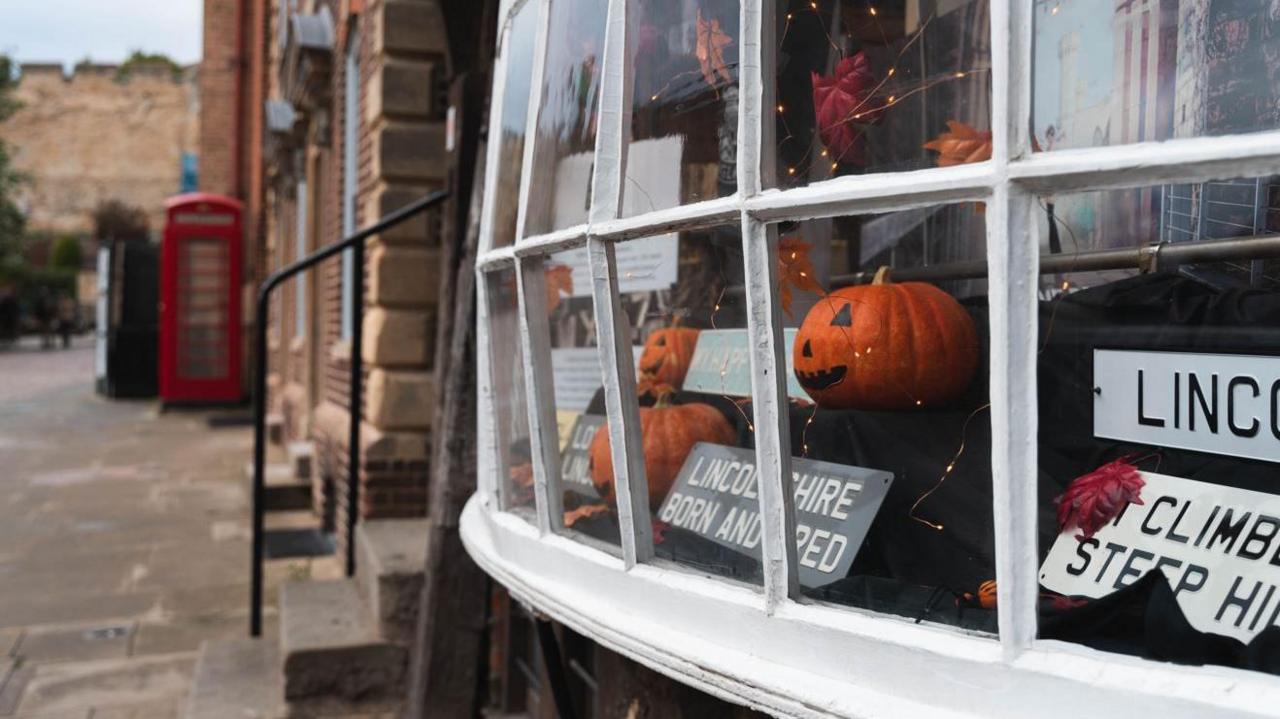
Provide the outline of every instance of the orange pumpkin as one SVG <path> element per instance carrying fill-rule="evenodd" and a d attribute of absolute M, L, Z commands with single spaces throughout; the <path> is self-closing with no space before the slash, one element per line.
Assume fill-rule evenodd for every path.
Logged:
<path fill-rule="evenodd" d="M 995 609 L 997 606 L 997 584 L 995 580 L 987 580 L 980 585 L 978 593 L 978 600 L 981 607 L 985 609 Z"/>
<path fill-rule="evenodd" d="M 640 422 L 650 507 L 656 511 L 670 491 L 685 460 L 699 441 L 732 446 L 736 441 L 736 433 L 721 412 L 710 405 L 702 403 L 669 405 L 669 394 L 663 394 L 653 408 L 640 408 Z M 611 504 L 616 504 L 615 484 L 608 427 L 607 423 L 597 430 L 589 450 L 591 472 L 593 484 L 601 497 Z"/>
<path fill-rule="evenodd" d="M 882 268 L 871 285 L 844 287 L 822 298 L 808 313 L 797 334 L 793 350 L 794 370 L 800 385 L 821 407 L 839 409 L 895 410 L 934 405 L 954 400 L 967 389 L 978 364 L 978 339 L 972 318 L 952 297 L 933 285 L 919 282 L 889 283 L 886 268 Z"/>
<path fill-rule="evenodd" d="M 662 384 L 666 384 L 678 389 L 682 386 L 696 346 L 699 330 L 689 328 L 674 327 L 660 329 L 652 333 L 646 340 L 639 362 L 639 384 L 643 387 L 651 387 Z"/>

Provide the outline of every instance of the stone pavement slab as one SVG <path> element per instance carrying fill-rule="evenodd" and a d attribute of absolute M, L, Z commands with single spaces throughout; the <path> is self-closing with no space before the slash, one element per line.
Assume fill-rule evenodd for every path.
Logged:
<path fill-rule="evenodd" d="M 66 626 L 60 625 L 44 628 L 32 628 L 27 631 L 15 653 L 16 657 L 25 662 L 49 662 L 117 658 L 123 658 L 128 655 L 136 629 L 135 621 Z"/>

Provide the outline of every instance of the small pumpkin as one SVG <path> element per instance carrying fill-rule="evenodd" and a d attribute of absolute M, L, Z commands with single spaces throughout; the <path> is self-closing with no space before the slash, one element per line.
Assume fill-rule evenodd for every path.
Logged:
<path fill-rule="evenodd" d="M 729 422 L 719 410 L 705 403 L 670 404 L 670 390 L 660 395 L 655 406 L 639 410 L 642 440 L 650 508 L 656 511 L 669 493 L 685 460 L 699 441 L 732 446 L 736 441 L 736 434 Z M 612 505 L 616 505 L 615 484 L 608 427 L 607 423 L 597 430 L 589 449 L 590 465 L 593 484 L 601 498 Z"/>
<path fill-rule="evenodd" d="M 654 331 L 646 340 L 639 362 L 639 384 L 643 387 L 652 387 L 663 384 L 677 389 L 681 388 L 694 353 L 699 333 L 698 329 L 678 327 L 670 327 Z"/>
<path fill-rule="evenodd" d="M 978 337 L 972 318 L 951 296 L 935 286 L 920 282 L 890 283 L 887 268 L 880 269 L 871 285 L 850 286 L 830 293 L 811 308 L 798 331 L 793 348 L 794 370 L 800 385 L 821 407 L 837 409 L 898 410 L 943 403 L 956 399 L 967 387 L 978 365 Z"/>

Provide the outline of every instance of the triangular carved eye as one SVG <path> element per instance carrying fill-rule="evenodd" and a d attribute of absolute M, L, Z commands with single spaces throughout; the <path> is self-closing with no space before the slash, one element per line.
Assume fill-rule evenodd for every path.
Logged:
<path fill-rule="evenodd" d="M 806 340 L 802 348 L 802 356 L 806 358 L 812 358 L 812 354 L 810 342 L 809 340 Z"/>
<path fill-rule="evenodd" d="M 851 316 L 851 304 L 846 303 L 839 311 L 832 320 L 830 324 L 832 326 L 851 327 L 852 323 Z"/>
<path fill-rule="evenodd" d="M 665 342 L 665 336 L 659 336 L 655 342 L 655 347 L 664 347 L 666 343 Z"/>

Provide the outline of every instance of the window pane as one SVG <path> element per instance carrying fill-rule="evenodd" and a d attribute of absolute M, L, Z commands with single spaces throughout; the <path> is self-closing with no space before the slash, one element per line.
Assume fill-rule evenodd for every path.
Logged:
<path fill-rule="evenodd" d="M 588 213 L 598 115 L 601 64 L 608 4 L 597 0 L 551 0 L 544 74 L 540 89 L 541 103 L 538 115 L 525 236 L 561 229 L 585 222 Z"/>
<path fill-rule="evenodd" d="M 738 49 L 739 3 L 735 0 L 640 0 L 635 16 L 639 18 L 633 43 L 633 112 L 623 194 L 622 215 L 628 216 L 733 194 L 736 189 L 736 156 L 738 117 Z"/>
<path fill-rule="evenodd" d="M 756 584 L 760 583 L 761 525 L 757 497 L 743 279 L 744 273 L 740 230 L 735 226 L 648 238 L 618 244 L 617 253 L 623 308 L 632 331 L 631 342 L 637 358 L 638 392 L 649 505 L 653 520 L 656 556 L 705 572 Z M 592 472 L 603 496 L 612 498 L 614 488 L 606 425 L 593 443 Z M 710 481 L 713 475 L 724 482 L 719 488 Z"/>
<path fill-rule="evenodd" d="M 990 36 L 988 0 L 959 0 L 933 3 L 899 0 L 872 3 L 862 0 L 791 1 L 779 3 L 776 21 L 775 113 L 777 186 L 793 186 L 843 175 L 909 170 L 982 161 L 990 158 Z"/>
<path fill-rule="evenodd" d="M 488 273 L 486 277 L 488 297 L 489 319 L 488 338 L 490 355 L 492 395 L 498 455 L 497 467 L 508 509 L 516 509 L 518 514 L 533 522 L 534 515 L 533 471 L 523 366 L 523 352 L 520 337 L 515 269 L 506 268 Z"/>
<path fill-rule="evenodd" d="M 513 16 L 502 52 L 507 55 L 506 76 L 502 100 L 498 158 L 498 166 L 490 170 L 498 173 L 494 202 L 495 211 L 492 235 L 493 248 L 511 245 L 516 233 L 520 186 L 524 148 L 539 3 L 535 0 L 526 0 Z"/>
<path fill-rule="evenodd" d="M 545 264 L 546 298 L 550 329 L 550 339 L 556 411 L 560 442 L 565 526 L 569 529 L 620 546 L 618 519 L 592 481 L 591 463 L 591 444 L 598 428 L 605 423 L 606 412 L 603 399 L 603 372 L 600 364 L 590 275 L 585 247 L 550 255 Z"/>
<path fill-rule="evenodd" d="M 1041 636 L 1170 662 L 1226 665 L 1275 673 L 1275 663 L 1263 663 L 1280 614 L 1280 506 L 1276 481 L 1280 442 L 1280 179 L 1266 177 L 1218 182 L 1189 183 L 1041 198 L 1038 214 L 1041 253 L 1039 407 Z"/>
<path fill-rule="evenodd" d="M 806 597 L 995 634 L 994 580 L 995 574 L 990 453 L 991 439 L 988 375 L 989 315 L 985 280 L 929 274 L 946 264 L 985 259 L 984 206 L 966 204 L 930 207 L 882 215 L 832 218 L 778 225 L 782 301 L 790 356 L 790 418 L 800 580 Z"/>
<path fill-rule="evenodd" d="M 1274 70 L 1280 50 L 1280 16 L 1268 3 L 1208 0 L 1116 2 L 1112 0 L 1036 2 L 1034 25 L 1033 133 L 1041 149 L 1077 148 L 1268 130 L 1280 127 L 1280 85 Z"/>

